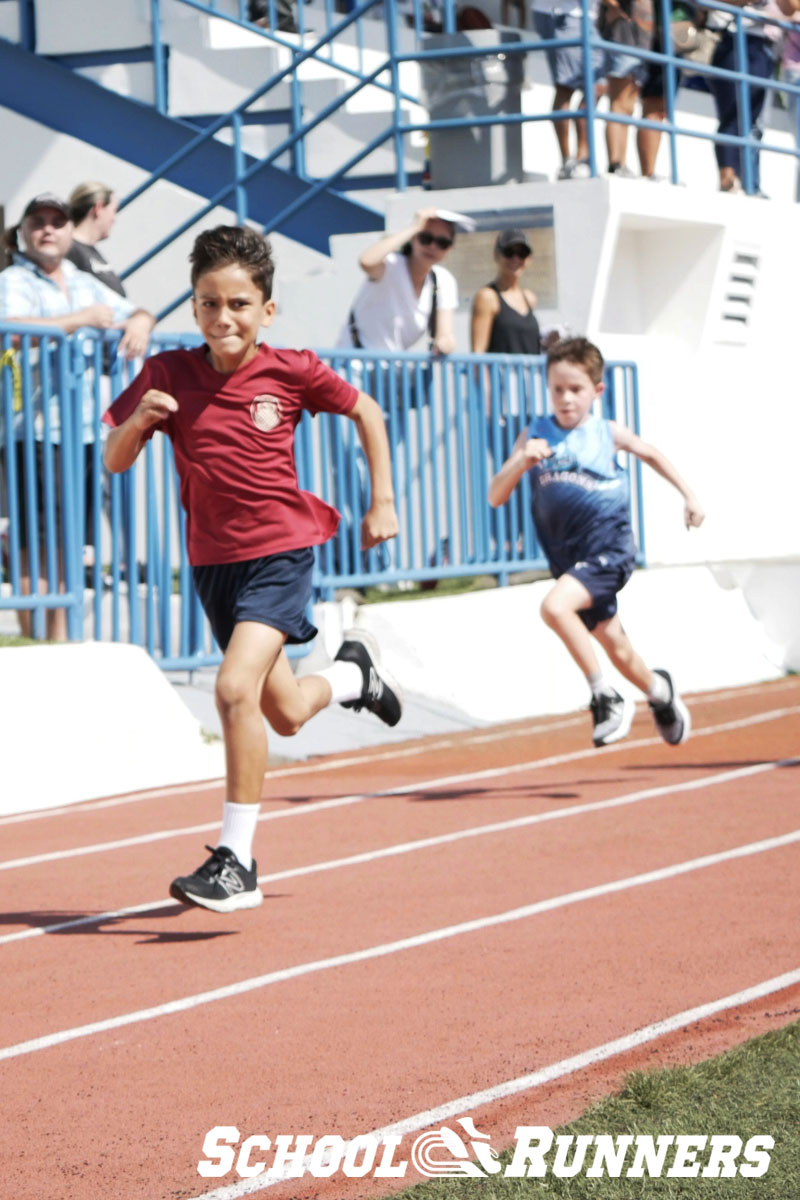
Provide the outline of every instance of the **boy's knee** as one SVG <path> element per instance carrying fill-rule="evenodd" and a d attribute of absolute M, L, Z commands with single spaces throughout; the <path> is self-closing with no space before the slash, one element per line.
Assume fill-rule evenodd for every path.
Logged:
<path fill-rule="evenodd" d="M 215 689 L 215 700 L 217 709 L 221 716 L 231 715 L 238 709 L 253 703 L 252 687 L 247 685 L 242 678 L 220 672 L 217 677 Z"/>
<path fill-rule="evenodd" d="M 561 606 L 551 592 L 543 600 L 540 607 L 540 614 L 545 623 L 551 627 L 557 626 L 563 614 L 563 606 Z"/>

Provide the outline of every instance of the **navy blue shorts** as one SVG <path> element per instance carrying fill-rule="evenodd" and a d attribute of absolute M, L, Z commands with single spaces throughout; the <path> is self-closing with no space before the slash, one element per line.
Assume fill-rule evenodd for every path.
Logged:
<path fill-rule="evenodd" d="M 591 594 L 594 603 L 590 608 L 579 611 L 578 615 L 591 632 L 599 623 L 609 619 L 617 613 L 617 594 L 628 581 L 635 567 L 635 555 L 628 550 L 609 550 L 576 563 L 565 572 L 579 580 Z"/>
<path fill-rule="evenodd" d="M 312 548 L 304 548 L 234 563 L 196 566 L 192 568 L 194 584 L 218 644 L 223 651 L 227 648 L 236 624 L 245 621 L 252 621 L 268 625 L 286 634 L 286 642 L 294 644 L 308 642 L 316 636 L 318 630 L 308 619 L 307 612 L 312 590 L 311 578 L 314 559 Z"/>

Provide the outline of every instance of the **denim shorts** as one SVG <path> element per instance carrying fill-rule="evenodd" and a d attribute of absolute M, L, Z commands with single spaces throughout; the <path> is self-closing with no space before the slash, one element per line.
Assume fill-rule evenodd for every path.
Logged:
<path fill-rule="evenodd" d="M 646 60 L 630 53 L 621 47 L 619 51 L 608 51 L 604 62 L 603 75 L 608 78 L 621 78 L 631 77 L 640 88 L 648 76 L 649 69 L 651 64 Z"/>
<path fill-rule="evenodd" d="M 584 61 L 582 46 L 572 46 L 545 51 L 552 80 L 555 85 L 583 91 L 585 87 L 585 79 L 583 67 Z M 556 14 L 534 9 L 533 14 L 534 28 L 539 38 L 543 40 L 580 37 L 582 28 L 581 16 L 567 13 Z M 595 81 L 599 77 L 603 57 L 602 52 L 598 50 L 592 53 L 592 77 Z"/>
<path fill-rule="evenodd" d="M 590 608 L 579 611 L 578 615 L 590 631 L 599 623 L 609 619 L 617 613 L 617 594 L 627 583 L 635 567 L 635 556 L 627 549 L 610 550 L 574 564 L 566 573 L 578 579 L 591 594 L 593 603 Z"/>
<path fill-rule="evenodd" d="M 312 641 L 318 630 L 308 619 L 307 612 L 311 597 L 314 556 L 311 548 L 303 548 L 244 561 L 222 564 L 194 566 L 192 570 L 195 587 L 218 644 L 223 651 L 227 648 L 236 624 L 247 620 L 271 626 L 285 634 L 287 643 L 294 644 Z"/>

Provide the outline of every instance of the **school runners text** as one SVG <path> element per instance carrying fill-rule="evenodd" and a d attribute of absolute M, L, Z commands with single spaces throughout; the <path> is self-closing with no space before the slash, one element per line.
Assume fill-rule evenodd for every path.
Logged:
<path fill-rule="evenodd" d="M 223 1177 L 233 1170 L 241 1179 L 262 1175 L 276 1180 L 302 1177 L 327 1178 L 338 1174 L 348 1178 L 404 1178 L 410 1167 L 425 1177 L 487 1177 L 501 1174 L 508 1177 L 554 1177 L 625 1178 L 706 1178 L 761 1177 L 767 1173 L 775 1140 L 769 1135 L 754 1135 L 746 1141 L 735 1135 L 557 1135 L 547 1126 L 517 1126 L 511 1160 L 504 1165 L 491 1145 L 489 1135 L 480 1133 L 470 1117 L 457 1121 L 461 1131 L 446 1126 L 417 1136 L 404 1157 L 401 1135 L 366 1135 L 347 1140 L 337 1135 L 252 1135 L 243 1139 L 235 1126 L 214 1126 L 205 1136 L 197 1173 L 206 1178 Z"/>

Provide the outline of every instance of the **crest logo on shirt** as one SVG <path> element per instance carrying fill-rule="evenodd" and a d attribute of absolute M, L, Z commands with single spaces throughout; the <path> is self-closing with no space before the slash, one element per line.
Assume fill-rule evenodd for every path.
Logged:
<path fill-rule="evenodd" d="M 265 395 L 259 395 L 254 398 L 250 406 L 250 415 L 256 427 L 263 432 L 270 432 L 279 424 L 283 416 L 281 403 L 279 399 L 273 396 Z"/>

